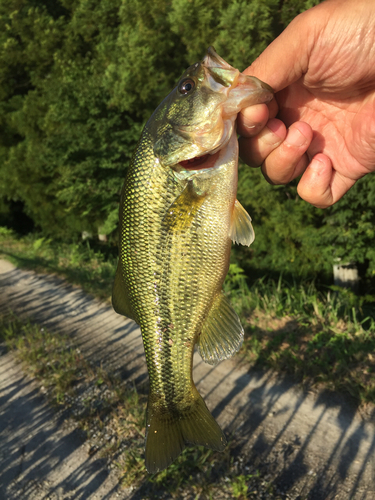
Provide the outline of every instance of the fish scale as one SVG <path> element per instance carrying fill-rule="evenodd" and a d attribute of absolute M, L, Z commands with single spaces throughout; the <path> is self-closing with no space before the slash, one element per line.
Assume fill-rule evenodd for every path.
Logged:
<path fill-rule="evenodd" d="M 243 337 L 243 329 L 237 316 L 222 292 L 222 286 L 229 267 L 231 240 L 250 245 L 253 238 L 251 219 L 236 200 L 238 147 L 234 124 L 238 104 L 230 100 L 227 87 L 243 80 L 245 95 L 250 89 L 256 102 L 267 100 L 271 94 L 269 87 L 250 77 L 242 77 L 210 48 L 201 64 L 193 65 L 183 76 L 180 82 L 190 81 L 187 87 L 197 91 L 182 97 L 178 85 L 156 110 L 146 125 L 128 170 L 122 193 L 120 209 L 120 257 L 113 290 L 113 306 L 116 311 L 136 320 L 141 329 L 150 381 L 146 431 L 146 466 L 149 472 L 156 472 L 168 466 L 178 455 L 187 443 L 202 444 L 215 450 L 223 450 L 226 443 L 225 437 L 195 387 L 192 377 L 192 363 L 195 344 L 206 363 L 215 363 L 239 350 Z M 205 142 L 205 134 L 210 135 L 205 143 L 211 145 L 223 142 L 223 147 L 199 163 L 199 170 L 195 171 L 180 166 L 179 161 L 194 166 L 194 154 Z M 189 137 L 191 133 L 200 135 L 198 143 Z M 224 107 L 226 102 L 230 105 L 231 115 Z"/>
<path fill-rule="evenodd" d="M 141 327 L 150 379 L 150 400 L 161 415 L 180 414 L 190 409 L 196 397 L 192 380 L 192 360 L 194 345 L 199 334 L 205 317 L 215 295 L 220 291 L 227 270 L 230 247 L 228 210 L 224 207 L 220 210 L 213 208 L 214 199 L 209 200 L 198 210 L 194 224 L 180 231 L 177 223 L 172 231 L 165 220 L 169 209 L 185 188 L 187 183 L 182 184 L 177 183 L 171 170 L 164 167 L 153 156 L 150 141 L 146 130 L 129 171 L 124 187 L 121 215 L 122 222 L 121 237 L 121 258 L 124 282 L 134 284 L 128 290 L 133 317 Z M 220 184 L 216 193 L 222 207 L 223 192 L 228 197 L 229 190 Z M 219 430 L 215 429 L 220 438 L 217 448 L 222 449 L 224 438 Z M 206 212 L 210 213 L 208 226 Z M 227 225 L 223 227 L 223 221 L 226 217 Z M 216 245 L 218 241 L 223 241 L 222 245 Z M 197 226 L 203 230 L 197 232 Z"/>

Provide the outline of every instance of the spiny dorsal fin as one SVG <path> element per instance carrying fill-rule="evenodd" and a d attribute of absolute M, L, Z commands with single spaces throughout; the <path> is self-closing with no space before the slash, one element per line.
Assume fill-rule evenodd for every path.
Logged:
<path fill-rule="evenodd" d="M 131 319 L 135 320 L 128 295 L 128 291 L 123 279 L 122 272 L 122 267 L 121 260 L 119 260 L 116 272 L 115 277 L 112 293 L 112 304 L 113 308 L 118 314 L 123 315 Z"/>
<path fill-rule="evenodd" d="M 244 245 L 249 246 L 254 241 L 255 237 L 254 231 L 251 222 L 251 218 L 247 212 L 236 199 L 234 206 L 232 214 L 231 225 L 230 229 L 229 236 L 233 242 Z"/>
<path fill-rule="evenodd" d="M 222 291 L 216 298 L 213 304 L 206 320 L 202 328 L 202 331 L 197 343 L 198 347 L 198 351 L 204 361 L 210 364 L 216 364 L 221 360 L 229 358 L 240 349 L 243 341 L 244 332 L 239 318 Z"/>

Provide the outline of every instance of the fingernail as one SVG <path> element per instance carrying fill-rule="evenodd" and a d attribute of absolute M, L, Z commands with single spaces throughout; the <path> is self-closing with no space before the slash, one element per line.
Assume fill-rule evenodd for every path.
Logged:
<path fill-rule="evenodd" d="M 272 132 L 277 135 L 279 135 L 279 132 L 282 127 L 280 121 L 275 119 L 270 119 L 267 124 L 267 128 Z"/>
<path fill-rule="evenodd" d="M 324 162 L 319 159 L 314 157 L 309 165 L 309 168 L 311 168 L 315 170 L 320 170 L 325 166 Z"/>
<path fill-rule="evenodd" d="M 241 123 L 242 127 L 250 131 L 253 136 L 255 131 L 256 134 L 257 129 L 260 129 L 264 124 L 259 123 L 248 120 L 245 113 L 244 113 L 242 109 L 239 114 L 239 116 Z"/>
<path fill-rule="evenodd" d="M 252 136 L 257 134 L 259 130 L 261 130 L 264 126 L 265 125 L 261 123 L 257 123 L 247 124 L 244 122 L 243 121 L 243 125 L 247 130 L 251 131 L 251 134 Z"/>
<path fill-rule="evenodd" d="M 306 137 L 296 128 L 290 128 L 288 131 L 285 141 L 288 144 L 292 146 L 298 147 L 303 146 L 306 142 Z"/>
<path fill-rule="evenodd" d="M 253 130 L 261 125 L 259 124 L 248 125 L 245 123 L 243 123 L 243 125 L 246 129 Z"/>

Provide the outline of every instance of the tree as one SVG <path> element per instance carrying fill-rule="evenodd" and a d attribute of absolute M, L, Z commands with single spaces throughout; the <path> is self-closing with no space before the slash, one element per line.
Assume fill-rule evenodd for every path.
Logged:
<path fill-rule="evenodd" d="M 0 215 L 2 220 L 10 219 L 10 206 L 21 206 L 43 232 L 56 238 L 75 238 L 82 230 L 110 234 L 116 231 L 119 196 L 127 167 L 144 123 L 173 86 L 187 66 L 201 59 L 209 45 L 214 45 L 219 54 L 234 66 L 244 69 L 298 13 L 315 4 L 318 0 L 170 0 L 10 0 L 0 4 Z M 322 272 L 329 273 L 336 258 L 363 262 L 371 276 L 375 268 L 375 257 L 372 248 L 375 194 L 373 177 L 357 184 L 340 203 L 325 211 L 314 208 L 299 199 L 294 184 L 284 187 L 269 186 L 257 171 L 242 167 L 240 171 L 239 198 L 254 219 L 256 241 L 248 252 L 236 248 L 236 254 L 245 268 L 255 267 L 264 272 L 288 272 L 305 276 Z"/>

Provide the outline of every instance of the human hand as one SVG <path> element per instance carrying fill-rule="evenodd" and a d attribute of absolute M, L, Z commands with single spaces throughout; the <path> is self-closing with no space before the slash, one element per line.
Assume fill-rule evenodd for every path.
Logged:
<path fill-rule="evenodd" d="M 328 0 L 296 17 L 280 36 L 274 41 L 244 73 L 255 76 L 272 86 L 275 91 L 275 99 L 267 105 L 259 105 L 242 110 L 238 119 L 238 131 L 240 135 L 240 156 L 250 166 L 262 166 L 263 175 L 273 184 L 285 184 L 302 174 L 298 187 L 298 194 L 308 202 L 320 208 L 328 207 L 337 201 L 364 175 L 375 170 L 375 2 L 371 0 Z"/>

